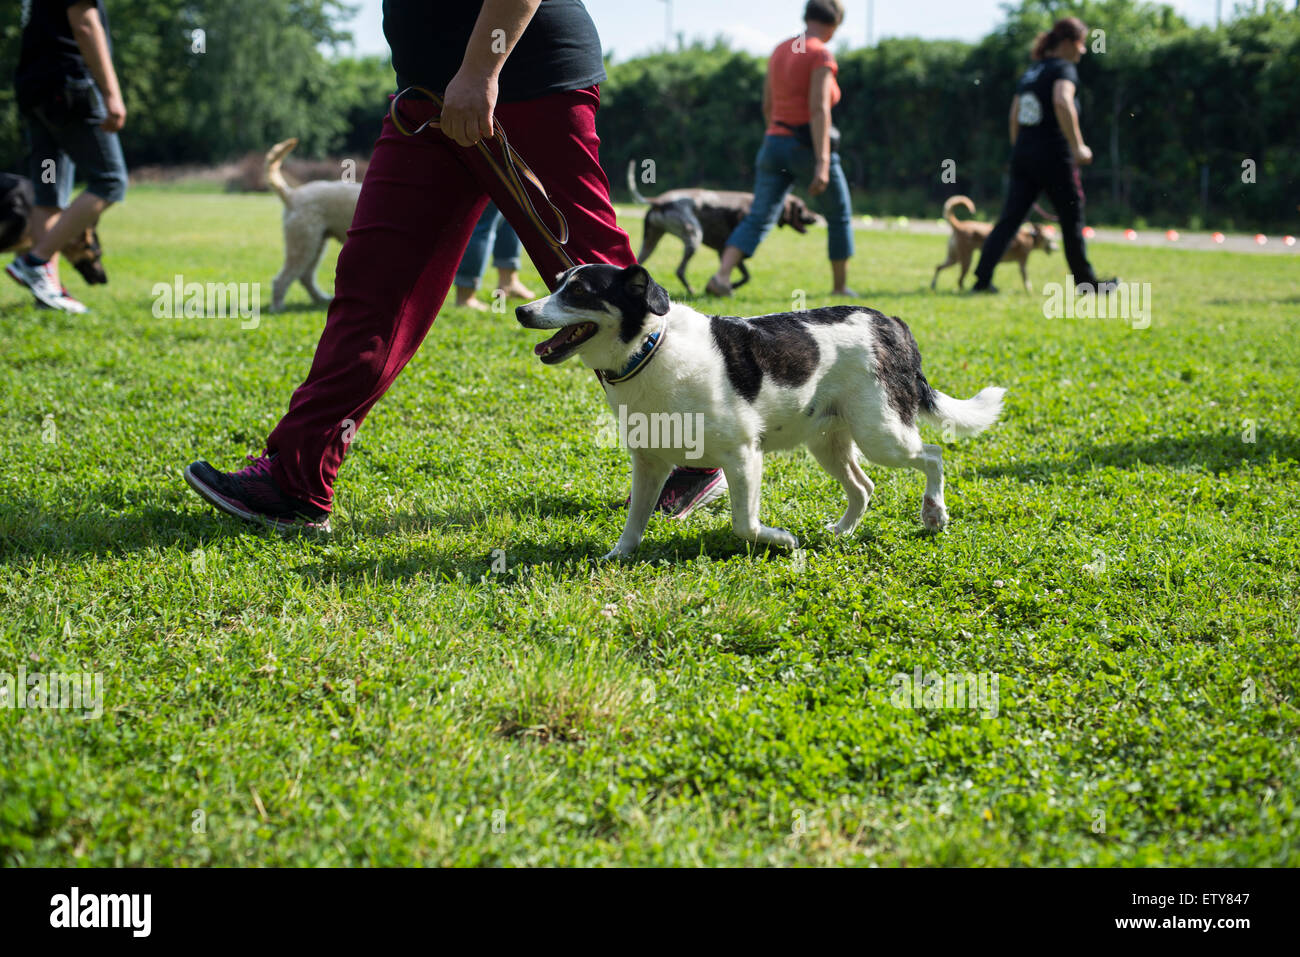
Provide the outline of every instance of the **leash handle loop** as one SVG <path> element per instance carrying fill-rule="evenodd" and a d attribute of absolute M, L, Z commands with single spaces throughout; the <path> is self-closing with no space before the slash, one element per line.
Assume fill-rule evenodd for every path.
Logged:
<path fill-rule="evenodd" d="M 505 169 L 482 139 L 475 144 L 517 204 L 528 214 L 534 225 L 561 258 L 571 266 L 575 264 L 562 247 L 567 244 L 570 234 L 566 218 L 550 197 L 540 180 L 509 142 L 505 129 L 498 118 L 494 118 L 495 133 L 492 138 L 499 142 Z M 398 93 L 390 105 L 389 115 L 396 129 L 405 136 L 415 136 L 429 128 L 440 129 L 440 116 L 432 116 L 410 131 L 403 122 L 398 108 L 402 99 L 409 94 L 419 94 L 431 101 L 441 113 L 444 101 L 435 93 L 421 86 L 409 86 Z M 548 205 L 557 225 L 554 231 L 538 211 L 525 184 L 524 178 L 534 187 Z"/>

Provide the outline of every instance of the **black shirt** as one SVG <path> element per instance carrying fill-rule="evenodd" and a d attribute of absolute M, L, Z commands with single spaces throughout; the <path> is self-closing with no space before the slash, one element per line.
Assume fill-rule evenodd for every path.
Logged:
<path fill-rule="evenodd" d="M 59 88 L 66 77 L 89 77 L 90 73 L 73 36 L 67 10 L 80 0 L 21 0 L 20 22 L 22 26 L 20 53 L 14 79 L 16 95 L 20 106 L 26 107 L 38 103 Z M 107 35 L 108 23 L 104 0 L 95 0 L 98 14 Z"/>
<path fill-rule="evenodd" d="M 1018 151 L 1026 150 L 1070 154 L 1069 143 L 1060 127 L 1053 104 L 1053 89 L 1057 80 L 1069 80 L 1078 87 L 1078 74 L 1074 63 L 1058 58 L 1049 58 L 1033 64 L 1019 80 L 1015 91 L 1019 98 L 1019 134 L 1015 145 Z"/>
<path fill-rule="evenodd" d="M 543 0 L 503 67 L 499 78 L 498 101 L 512 102 L 540 97 L 548 93 L 581 89 L 605 80 L 600 40 L 595 27 L 581 0 Z M 481 0 L 456 0 L 444 4 L 425 0 L 383 0 L 384 32 L 389 44 L 399 89 L 416 84 L 441 94 L 460 67 L 482 5 Z"/>

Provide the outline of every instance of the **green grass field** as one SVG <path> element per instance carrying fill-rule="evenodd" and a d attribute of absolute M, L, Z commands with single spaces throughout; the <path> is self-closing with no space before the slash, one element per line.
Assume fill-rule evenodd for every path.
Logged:
<path fill-rule="evenodd" d="M 196 457 L 233 469 L 259 447 L 306 371 L 324 318 L 297 288 L 291 310 L 245 330 L 238 319 L 155 319 L 150 288 L 161 281 L 263 282 L 263 302 L 281 259 L 280 204 L 271 198 L 138 190 L 101 225 L 112 285 L 92 292 L 68 269 L 67 284 L 96 310 L 83 318 L 32 310 L 12 283 L 0 295 L 0 382 L 6 421 L 0 482 L 0 672 L 102 672 L 103 718 L 50 709 L 0 708 L 0 862 L 11 865 L 837 864 L 914 865 L 1300 865 L 1297 602 L 1300 530 L 1299 260 L 1283 257 L 1094 246 L 1098 270 L 1152 283 L 1150 328 L 1115 319 L 1043 319 L 1042 297 L 1013 291 L 1015 266 L 1003 267 L 1001 297 L 973 299 L 927 288 L 942 239 L 861 233 L 851 279 L 865 301 L 910 323 L 935 386 L 963 398 L 990 383 L 1009 387 L 1003 422 L 946 450 L 950 529 L 929 538 L 917 522 L 923 477 L 867 466 L 878 491 L 858 533 L 840 541 L 822 528 L 844 508 L 839 488 L 804 451 L 768 458 L 762 516 L 805 541 L 795 556 L 752 550 L 731 535 L 725 508 L 651 526 L 636 563 L 598 564 L 621 530 L 629 463 L 598 434 L 604 399 L 578 363 L 544 368 L 514 317 L 446 309 L 420 353 L 360 430 L 342 474 L 332 537 L 284 538 L 221 518 L 187 490 L 179 471 Z M 753 262 L 754 281 L 728 307 L 740 315 L 788 309 L 797 288 L 825 304 L 824 237 L 778 231 Z M 998 710 L 898 707 L 893 676 L 922 672 L 998 679 Z M 668 239 L 649 264 L 675 296 L 676 242 Z M 1061 254 L 1030 260 L 1035 283 L 1064 280 Z M 691 271 L 700 286 L 716 260 L 705 252 Z"/>

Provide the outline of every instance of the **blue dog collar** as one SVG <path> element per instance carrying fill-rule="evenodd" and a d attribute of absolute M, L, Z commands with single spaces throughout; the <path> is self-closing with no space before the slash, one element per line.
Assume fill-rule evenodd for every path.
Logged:
<path fill-rule="evenodd" d="M 630 359 L 626 366 L 616 375 L 607 370 L 603 370 L 597 373 L 604 383 L 612 385 L 624 382 L 634 377 L 641 372 L 654 356 L 663 340 L 666 329 L 666 323 L 661 329 L 651 333 L 644 339 L 639 349 Z"/>

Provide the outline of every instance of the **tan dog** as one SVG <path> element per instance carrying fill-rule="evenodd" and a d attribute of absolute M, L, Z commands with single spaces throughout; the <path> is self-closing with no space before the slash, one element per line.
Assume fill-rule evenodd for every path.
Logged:
<path fill-rule="evenodd" d="M 947 250 L 947 260 L 936 267 L 930 289 L 935 289 L 939 271 L 960 262 L 961 270 L 958 285 L 960 290 L 968 273 L 973 253 L 982 248 L 993 227 L 990 223 L 958 220 L 953 212 L 954 206 L 963 205 L 973 216 L 975 209 L 974 201 L 963 195 L 955 195 L 948 198 L 943 207 L 943 215 L 952 228 Z M 1009 245 L 1000 262 L 1017 261 L 1025 288 L 1032 293 L 1032 286 L 1027 276 L 1026 262 L 1031 250 L 1040 249 L 1049 253 L 1055 250 L 1055 243 L 1039 225 L 1031 223 L 1023 225 Z"/>
<path fill-rule="evenodd" d="M 292 188 L 281 173 L 281 164 L 298 143 L 297 137 L 274 145 L 266 155 L 266 179 L 285 205 L 283 220 L 285 251 L 284 265 L 272 284 L 272 312 L 282 308 L 286 293 L 294 281 L 300 281 L 314 302 L 320 305 L 327 304 L 331 299 L 316 286 L 315 275 L 327 239 L 331 237 L 343 243 L 353 218 L 361 185 L 340 180 L 319 180 Z"/>

